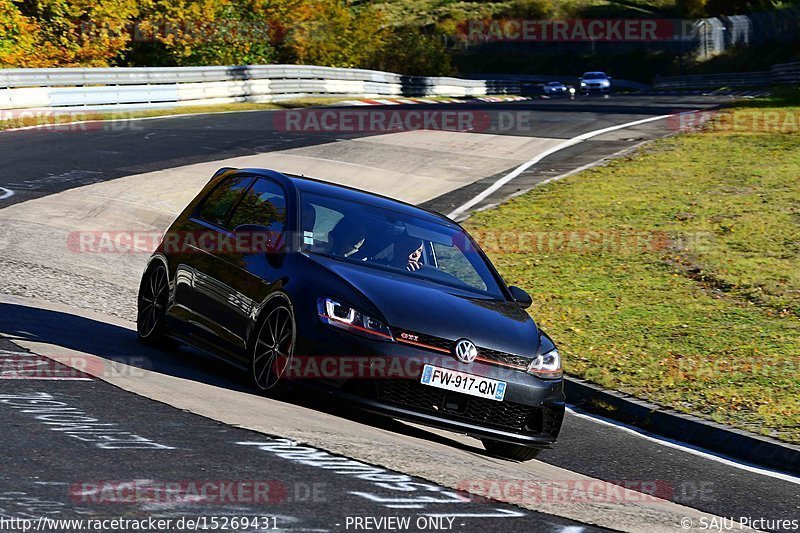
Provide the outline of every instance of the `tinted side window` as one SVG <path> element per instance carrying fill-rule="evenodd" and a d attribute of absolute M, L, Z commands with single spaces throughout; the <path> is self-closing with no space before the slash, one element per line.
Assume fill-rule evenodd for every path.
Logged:
<path fill-rule="evenodd" d="M 252 177 L 242 176 L 236 176 L 226 179 L 212 191 L 202 204 L 199 213 L 199 218 L 205 221 L 219 226 L 224 227 L 227 216 L 231 209 L 238 201 L 253 179 Z"/>
<path fill-rule="evenodd" d="M 315 204 L 307 202 L 303 202 L 302 213 L 302 227 L 304 231 L 304 238 L 312 239 L 314 244 L 324 243 L 328 243 L 328 237 L 331 231 L 344 216 L 342 213 L 329 207 Z"/>
<path fill-rule="evenodd" d="M 483 291 L 487 290 L 486 285 L 469 260 L 459 248 L 455 246 L 450 246 L 439 243 L 432 243 L 438 264 L 440 270 L 453 276 L 463 283 L 467 285 Z"/>
<path fill-rule="evenodd" d="M 286 206 L 285 193 L 281 186 L 269 180 L 258 178 L 255 183 L 246 193 L 236 208 L 229 224 L 230 229 L 234 229 L 245 224 L 250 224 L 264 226 L 273 231 L 283 232 L 286 221 Z"/>

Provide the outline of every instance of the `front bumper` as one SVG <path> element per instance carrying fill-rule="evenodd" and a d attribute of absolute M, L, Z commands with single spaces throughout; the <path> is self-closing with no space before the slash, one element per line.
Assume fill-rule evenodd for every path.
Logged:
<path fill-rule="evenodd" d="M 581 87 L 582 91 L 587 93 L 590 92 L 599 92 L 606 93 L 610 92 L 610 86 L 605 86 L 598 84 L 591 84 Z"/>
<path fill-rule="evenodd" d="M 298 336 L 297 354 L 320 361 L 327 359 L 357 358 L 371 368 L 387 369 L 386 373 L 365 371 L 343 375 L 306 376 L 301 379 L 289 378 L 293 385 L 312 387 L 369 411 L 473 436 L 534 447 L 548 447 L 556 441 L 563 421 L 565 400 L 562 380 L 544 380 L 518 370 L 479 361 L 468 364 L 459 363 L 454 357 L 402 344 L 369 340 L 319 324 Z M 432 387 L 419 383 L 424 363 L 507 382 L 505 397 L 502 402 Z M 337 368 L 335 364 L 327 368 Z"/>

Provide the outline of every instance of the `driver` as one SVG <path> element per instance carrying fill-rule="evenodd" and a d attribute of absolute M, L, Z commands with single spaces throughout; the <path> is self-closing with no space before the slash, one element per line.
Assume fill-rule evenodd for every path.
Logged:
<path fill-rule="evenodd" d="M 422 259 L 423 247 L 423 243 L 421 239 L 412 237 L 405 232 L 394 241 L 394 252 L 390 265 L 396 268 L 405 269 L 412 272 L 419 270 L 423 267 Z"/>

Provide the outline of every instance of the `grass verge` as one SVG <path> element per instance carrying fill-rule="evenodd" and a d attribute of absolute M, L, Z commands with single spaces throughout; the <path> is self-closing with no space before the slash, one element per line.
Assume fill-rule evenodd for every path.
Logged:
<path fill-rule="evenodd" d="M 747 128 L 747 117 L 763 118 L 765 112 L 800 117 L 800 107 L 774 107 L 795 99 L 771 99 L 766 105 L 762 102 L 726 111 L 706 130 L 659 140 L 624 158 L 531 191 L 495 209 L 476 214 L 465 225 L 485 247 L 507 281 L 529 289 L 535 302 L 530 312 L 559 343 L 568 373 L 675 409 L 795 443 L 800 442 L 800 156 L 799 129 Z M 733 120 L 729 112 L 746 118 Z"/>
<path fill-rule="evenodd" d="M 80 122 L 107 120 L 125 121 L 129 119 L 194 114 L 262 110 L 282 110 L 326 106 L 349 100 L 359 99 L 355 97 L 307 97 L 271 103 L 239 103 L 204 105 L 165 108 L 136 111 L 110 111 L 98 112 L 62 111 L 55 108 L 32 110 L 0 110 L 0 131 L 17 128 L 37 126 L 50 126 L 54 128 L 60 128 L 65 125 Z M 459 97 L 432 96 L 425 98 L 433 101 L 458 99 Z"/>
<path fill-rule="evenodd" d="M 0 110 L 0 130 L 43 125 L 57 127 L 66 124 L 78 122 L 102 120 L 119 120 L 187 114 L 256 110 L 280 109 L 284 107 L 272 104 L 231 103 L 233 104 L 224 104 L 151 109 L 136 111 L 108 111 L 98 112 L 62 111 L 54 108 L 35 110 Z"/>
<path fill-rule="evenodd" d="M 128 119 L 190 114 L 262 110 L 298 109 L 307 107 L 328 105 L 354 98 L 340 97 L 310 97 L 271 103 L 236 103 L 190 106 L 150 109 L 138 111 L 108 111 L 100 112 L 60 111 L 55 108 L 37 110 L 0 110 L 0 130 L 43 125 L 58 127 L 62 125 L 78 122 L 104 120 L 124 120 Z"/>

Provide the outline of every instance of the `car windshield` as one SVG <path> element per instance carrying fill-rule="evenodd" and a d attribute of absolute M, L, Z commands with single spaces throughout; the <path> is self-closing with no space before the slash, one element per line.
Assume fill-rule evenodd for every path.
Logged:
<path fill-rule="evenodd" d="M 357 202 L 303 192 L 301 221 L 304 251 L 374 268 L 383 269 L 404 275 L 504 299 L 504 294 L 491 270 L 479 252 L 471 238 L 459 228 L 419 218 L 396 211 Z"/>
<path fill-rule="evenodd" d="M 583 79 L 605 79 L 606 77 L 605 73 L 599 72 L 589 72 L 582 75 Z"/>
<path fill-rule="evenodd" d="M 548 85 L 553 86 L 560 86 L 561 84 L 561 82 L 549 82 Z"/>

